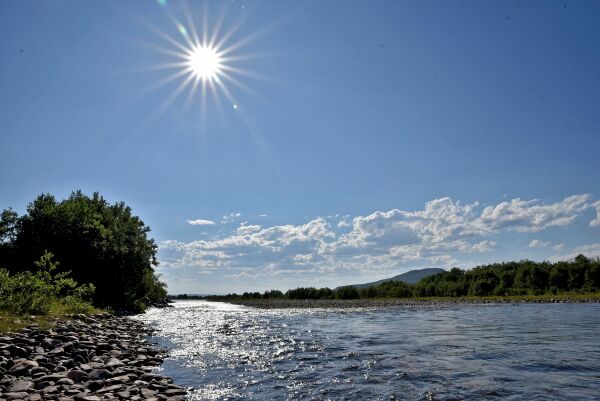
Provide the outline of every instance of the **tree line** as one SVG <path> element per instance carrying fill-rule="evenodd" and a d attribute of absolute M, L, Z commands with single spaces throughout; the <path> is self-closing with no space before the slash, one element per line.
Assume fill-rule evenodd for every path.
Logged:
<path fill-rule="evenodd" d="M 248 292 L 241 294 L 214 295 L 200 298 L 217 301 L 255 299 L 305 299 L 309 300 L 330 299 L 391 298 L 494 296 L 535 295 L 571 293 L 585 293 L 598 292 L 600 288 L 600 258 L 592 259 L 579 255 L 570 261 L 548 262 L 536 262 L 528 260 L 484 265 L 468 270 L 458 268 L 425 277 L 415 284 L 410 284 L 399 281 L 390 281 L 366 288 L 357 288 L 348 286 L 335 289 L 325 288 L 303 287 L 289 290 L 285 293 L 278 290 L 265 291 L 264 293 Z M 185 294 L 179 298 L 189 298 Z"/>
<path fill-rule="evenodd" d="M 33 276 L 44 270 L 39 261 L 52 255 L 52 270 L 52 275 L 66 275 L 78 285 L 87 285 L 87 295 L 98 307 L 107 307 L 117 310 L 142 311 L 150 304 L 166 298 L 166 285 L 160 281 L 155 271 L 157 246 L 148 235 L 150 230 L 139 217 L 133 215 L 130 207 L 121 202 L 111 204 L 96 192 L 89 197 L 77 190 L 60 202 L 51 194 L 41 194 L 27 206 L 25 214 L 19 215 L 10 208 L 3 210 L 0 216 L 0 267 L 5 269 L 7 277 L 25 277 L 27 271 Z M 46 259 L 45 266 L 51 262 Z"/>

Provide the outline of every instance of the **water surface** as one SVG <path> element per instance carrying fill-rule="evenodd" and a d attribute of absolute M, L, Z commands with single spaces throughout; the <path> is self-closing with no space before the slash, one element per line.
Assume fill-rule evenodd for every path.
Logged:
<path fill-rule="evenodd" d="M 172 352 L 163 365 L 164 373 L 173 377 L 176 383 L 193 388 L 190 398 L 196 400 L 488 400 L 577 400 L 600 399 L 600 304 L 556 304 L 424 306 L 400 309 L 312 310 L 263 310 L 228 304 L 198 301 L 176 302 L 175 308 L 153 309 L 140 317 L 158 330 L 153 340 Z"/>

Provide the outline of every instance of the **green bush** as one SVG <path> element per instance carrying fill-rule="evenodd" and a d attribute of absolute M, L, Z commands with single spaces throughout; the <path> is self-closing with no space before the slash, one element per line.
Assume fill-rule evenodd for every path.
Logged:
<path fill-rule="evenodd" d="M 52 306 L 57 302 L 64 304 L 67 310 L 76 313 L 89 313 L 93 308 L 90 303 L 95 287 L 90 284 L 79 285 L 64 272 L 53 274 L 59 264 L 53 261 L 53 255 L 46 251 L 39 260 L 35 262 L 37 271 L 24 271 L 11 276 L 7 269 L 0 269 L 0 309 L 8 310 L 18 315 L 31 314 L 47 314 Z"/>
<path fill-rule="evenodd" d="M 94 303 L 99 306 L 120 309 L 138 310 L 143 306 L 155 301 L 163 300 L 166 296 L 165 284 L 160 281 L 153 268 L 156 264 L 156 245 L 148 235 L 150 229 L 122 202 L 111 204 L 97 193 L 87 197 L 80 191 L 75 191 L 66 199 L 59 201 L 49 194 L 42 194 L 27 206 L 26 214 L 19 216 L 9 208 L 0 214 L 0 263 L 14 274 L 30 270 L 46 250 L 52 252 L 60 263 L 57 272 L 70 274 L 64 277 L 62 296 L 67 296 L 76 282 L 95 284 Z"/>

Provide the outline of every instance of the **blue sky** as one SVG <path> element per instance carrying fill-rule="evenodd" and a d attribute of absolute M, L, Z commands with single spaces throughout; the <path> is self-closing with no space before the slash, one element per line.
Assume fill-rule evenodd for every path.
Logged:
<path fill-rule="evenodd" d="M 71 190 L 98 191 L 111 201 L 125 200 L 150 227 L 159 247 L 160 271 L 172 292 L 204 293 L 347 284 L 383 278 L 418 267 L 471 267 L 480 263 L 528 258 L 539 260 L 571 257 L 580 252 L 600 257 L 599 183 L 600 119 L 600 3 L 593 1 L 432 2 L 284 1 L 164 2 L 5 1 L 0 4 L 0 116 L 3 124 L 0 133 L 0 207 L 20 210 L 39 193 L 48 192 L 64 198 Z M 224 47 L 237 45 L 228 55 L 233 81 L 222 79 L 228 92 L 187 93 L 172 97 L 183 78 L 168 81 L 181 67 L 159 68 L 174 61 L 185 39 L 178 26 L 213 32 L 220 21 L 219 40 L 231 31 Z"/>

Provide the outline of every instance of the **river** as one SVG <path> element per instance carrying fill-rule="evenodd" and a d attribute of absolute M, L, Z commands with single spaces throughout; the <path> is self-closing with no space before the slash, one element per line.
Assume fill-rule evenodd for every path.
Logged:
<path fill-rule="evenodd" d="M 153 309 L 138 317 L 158 330 L 152 340 L 171 351 L 162 368 L 179 385 L 191 387 L 190 400 L 426 400 L 581 400 L 600 399 L 600 304 L 442 305 L 387 309 L 327 309 L 263 310 L 217 302 L 179 301 L 174 308 Z"/>

